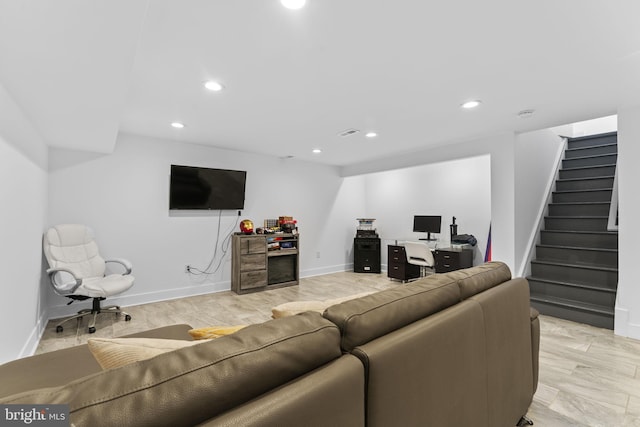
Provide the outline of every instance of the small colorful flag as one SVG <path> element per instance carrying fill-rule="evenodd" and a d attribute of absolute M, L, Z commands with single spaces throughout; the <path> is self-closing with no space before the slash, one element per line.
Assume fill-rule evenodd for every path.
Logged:
<path fill-rule="evenodd" d="M 487 243 L 484 260 L 486 262 L 488 262 L 492 260 L 492 252 L 491 233 L 491 226 L 490 224 L 488 236 Z"/>

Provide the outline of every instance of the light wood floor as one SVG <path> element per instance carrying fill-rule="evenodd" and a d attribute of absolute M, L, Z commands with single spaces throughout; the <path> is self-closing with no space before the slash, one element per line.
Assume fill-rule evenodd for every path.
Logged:
<path fill-rule="evenodd" d="M 590 426 L 607 427 L 640 426 L 640 341 L 616 336 L 611 331 L 541 315 L 540 377 L 538 389 L 528 415 L 538 427 Z M 74 320 L 65 325 L 65 332 L 55 334 L 55 322 L 50 322 L 37 349 L 39 353 L 84 343 L 89 337 L 113 337 L 137 332 L 156 327 L 178 323 L 187 323 L 194 327 L 247 324 L 262 322 L 270 319 L 272 307 L 284 302 L 300 300 L 320 300 L 401 286 L 398 282 L 391 281 L 383 274 L 362 274 L 346 272 L 302 279 L 300 286 L 291 287 L 244 295 L 225 292 L 129 307 L 125 310 L 134 318 L 129 322 L 108 315 L 100 316 L 96 333 L 91 335 L 86 332 L 86 324 L 77 326 Z"/>

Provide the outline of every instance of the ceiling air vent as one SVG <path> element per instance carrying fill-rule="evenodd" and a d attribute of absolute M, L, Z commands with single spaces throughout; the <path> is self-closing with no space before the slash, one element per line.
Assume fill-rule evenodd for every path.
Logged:
<path fill-rule="evenodd" d="M 526 110 L 521 110 L 521 111 L 517 113 L 517 116 L 522 119 L 526 119 L 531 117 L 534 115 L 535 111 L 536 110 L 530 109 L 524 109 Z"/>
<path fill-rule="evenodd" d="M 344 137 L 350 136 L 360 132 L 359 130 L 355 129 L 346 129 L 338 134 L 339 136 Z"/>

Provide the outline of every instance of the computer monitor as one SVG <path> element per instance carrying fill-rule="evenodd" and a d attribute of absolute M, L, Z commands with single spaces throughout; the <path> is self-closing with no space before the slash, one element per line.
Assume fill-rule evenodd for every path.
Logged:
<path fill-rule="evenodd" d="M 413 231 L 420 233 L 427 233 L 427 239 L 422 238 L 419 240 L 437 240 L 431 238 L 431 233 L 441 233 L 441 216 L 427 215 L 415 215 L 413 225 Z"/>

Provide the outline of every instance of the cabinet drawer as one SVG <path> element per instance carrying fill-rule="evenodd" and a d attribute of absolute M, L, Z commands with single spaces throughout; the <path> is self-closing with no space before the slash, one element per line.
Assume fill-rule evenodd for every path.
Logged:
<path fill-rule="evenodd" d="M 470 250 L 455 251 L 439 250 L 434 253 L 435 265 L 437 273 L 443 273 L 461 269 L 471 267 L 473 264 L 473 252 Z"/>
<path fill-rule="evenodd" d="M 397 275 L 401 275 L 404 276 L 406 271 L 405 265 L 403 262 L 402 264 L 398 263 L 389 263 L 388 266 L 388 271 L 389 273 L 393 273 Z"/>
<path fill-rule="evenodd" d="M 266 254 L 255 254 L 243 255 L 240 260 L 240 271 L 245 272 L 245 271 L 262 270 L 266 269 Z"/>
<path fill-rule="evenodd" d="M 436 262 L 437 262 L 444 268 L 460 268 L 460 256 L 457 254 L 441 254 L 438 258 Z"/>
<path fill-rule="evenodd" d="M 442 263 L 436 264 L 436 269 L 438 273 L 444 273 L 454 271 L 460 269 L 459 267 L 459 263 L 447 263 L 446 262 Z"/>
<path fill-rule="evenodd" d="M 391 264 L 392 262 L 405 263 L 406 261 L 406 255 L 405 250 L 403 246 L 388 245 L 388 263 Z"/>
<path fill-rule="evenodd" d="M 241 286 L 239 287 L 242 289 L 249 289 L 267 286 L 267 270 L 262 270 L 260 271 L 254 271 L 242 272 L 240 275 Z"/>
<path fill-rule="evenodd" d="M 266 253 L 266 239 L 263 237 L 251 237 L 241 239 L 240 248 L 240 255 Z"/>

